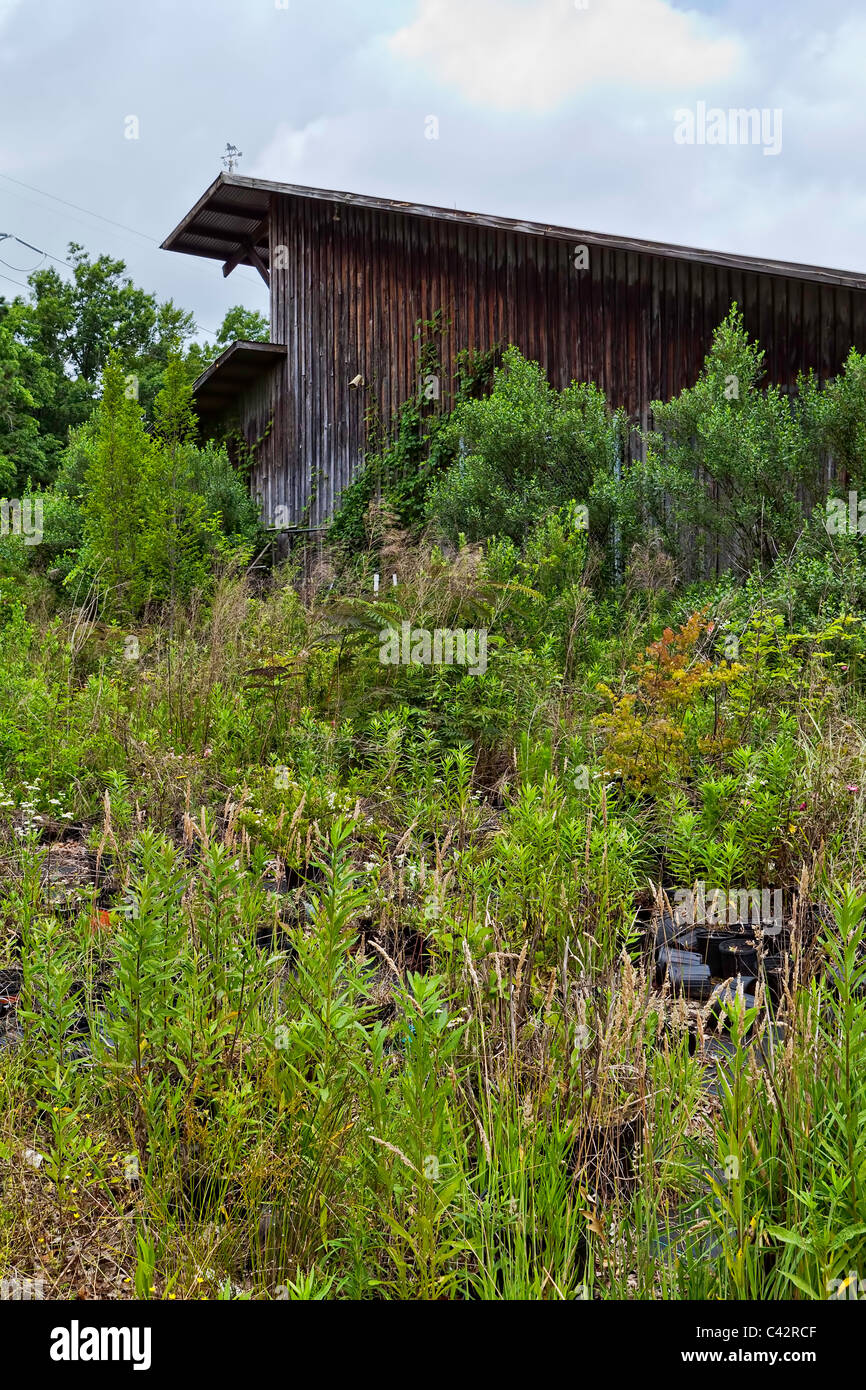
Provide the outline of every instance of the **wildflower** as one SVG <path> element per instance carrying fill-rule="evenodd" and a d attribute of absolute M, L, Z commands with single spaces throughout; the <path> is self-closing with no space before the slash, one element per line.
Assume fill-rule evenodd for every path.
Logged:
<path fill-rule="evenodd" d="M 846 790 L 852 793 L 859 793 L 859 785 L 855 784 L 846 784 Z"/>

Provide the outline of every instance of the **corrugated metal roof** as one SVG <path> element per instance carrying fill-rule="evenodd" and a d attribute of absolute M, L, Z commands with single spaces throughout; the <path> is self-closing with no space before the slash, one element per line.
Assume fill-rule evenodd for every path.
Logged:
<path fill-rule="evenodd" d="M 162 244 L 161 248 L 226 261 L 237 258 L 236 263 L 254 265 L 254 259 L 244 247 L 252 244 L 267 265 L 267 219 L 272 195 L 363 207 L 387 213 L 491 228 L 534 237 L 550 238 L 673 259 L 866 290 L 866 274 L 713 251 L 528 221 L 344 192 L 283 183 L 222 173 Z"/>

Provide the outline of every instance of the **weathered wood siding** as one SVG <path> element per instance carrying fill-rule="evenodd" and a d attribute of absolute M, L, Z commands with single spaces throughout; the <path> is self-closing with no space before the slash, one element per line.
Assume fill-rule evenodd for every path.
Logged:
<path fill-rule="evenodd" d="M 273 406 L 272 430 L 259 452 L 253 482 L 271 522 L 279 505 L 285 507 L 291 525 L 316 527 L 328 519 L 357 466 L 365 444 L 364 413 L 374 391 L 383 422 L 419 387 L 416 324 L 441 310 L 450 328 L 444 340 L 443 394 L 447 403 L 457 350 L 513 343 L 541 365 L 558 388 L 574 379 L 598 382 L 612 404 L 625 406 L 634 423 L 647 428 L 651 400 L 666 399 L 694 383 L 716 328 L 736 300 L 744 312 L 746 327 L 766 351 L 767 378 L 792 389 L 799 371 L 812 367 L 824 378 L 838 372 L 851 346 L 866 351 L 866 291 L 729 267 L 595 245 L 588 236 L 589 269 L 575 269 L 573 241 L 274 193 L 271 200 L 271 340 L 288 346 L 286 365 L 276 369 L 251 405 L 259 434 L 262 411 Z M 359 372 L 367 384 L 359 391 L 348 384 Z"/>

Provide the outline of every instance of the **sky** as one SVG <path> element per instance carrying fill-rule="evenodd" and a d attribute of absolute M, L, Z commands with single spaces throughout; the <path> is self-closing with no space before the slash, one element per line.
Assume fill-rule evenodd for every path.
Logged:
<path fill-rule="evenodd" d="M 861 0 L 590 0 L 211 0 L 0 0 L 0 228 L 38 249 L 0 241 L 0 295 L 15 296 L 36 266 L 61 262 L 71 241 L 124 260 L 135 283 L 192 310 L 206 339 L 232 304 L 267 311 L 267 291 L 254 270 L 242 266 L 224 280 L 219 263 L 157 249 L 218 173 L 227 141 L 242 151 L 237 173 L 528 219 L 615 234 L 866 272 L 866 82 L 866 4 Z M 753 129 L 728 116 L 741 108 L 761 113 Z"/>

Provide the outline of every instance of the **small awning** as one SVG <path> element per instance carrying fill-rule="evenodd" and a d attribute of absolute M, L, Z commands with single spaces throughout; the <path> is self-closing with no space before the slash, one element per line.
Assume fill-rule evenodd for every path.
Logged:
<path fill-rule="evenodd" d="M 231 344 L 196 381 L 193 386 L 196 409 L 200 417 L 218 415 L 225 412 L 247 388 L 286 357 L 288 348 L 283 344 L 239 340 Z"/>

